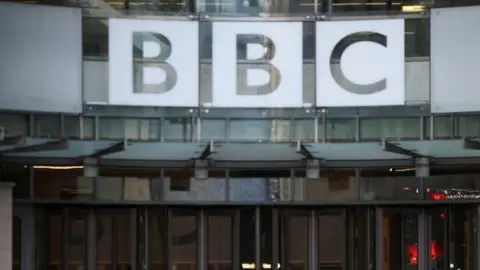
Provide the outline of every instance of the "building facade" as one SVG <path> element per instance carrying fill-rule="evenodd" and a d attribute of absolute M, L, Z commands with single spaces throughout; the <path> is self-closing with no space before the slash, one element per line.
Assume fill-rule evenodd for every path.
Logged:
<path fill-rule="evenodd" d="M 0 3 L 0 111 L 0 237 L 0 269 L 31 270 L 475 270 L 480 268 L 480 140 L 480 101 L 476 77 L 480 68 L 480 33 L 474 29 L 480 22 L 480 1 L 457 1 L 269 0 L 95 0 L 39 0 L 32 3 Z"/>

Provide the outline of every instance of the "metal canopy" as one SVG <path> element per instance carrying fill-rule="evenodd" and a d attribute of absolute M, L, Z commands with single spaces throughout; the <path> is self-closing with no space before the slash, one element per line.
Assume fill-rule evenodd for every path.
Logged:
<path fill-rule="evenodd" d="M 297 141 L 296 143 L 244 143 L 228 142 L 220 143 L 211 141 L 207 143 L 181 142 L 143 142 L 111 141 L 55 140 L 32 138 L 25 138 L 25 145 L 20 147 L 10 146 L 0 146 L 0 162 L 7 163 L 34 164 L 76 164 L 86 157 L 100 158 L 99 166 L 179 167 L 192 166 L 192 160 L 212 160 L 211 166 L 221 168 L 305 168 L 305 160 L 320 159 L 323 167 L 367 167 L 396 166 L 411 166 L 413 161 L 420 157 L 428 157 L 434 166 L 439 165 L 457 165 L 480 164 L 480 142 L 465 139 L 459 140 L 389 141 L 384 140 L 381 144 L 377 142 L 366 142 L 318 143 Z"/>
<path fill-rule="evenodd" d="M 12 154 L 35 153 L 49 151 L 56 151 L 68 149 L 68 140 L 66 139 L 59 139 L 61 140 L 49 141 L 35 144 L 27 145 L 16 147 L 11 148 L 6 150 L 0 151 L 0 155 L 11 154 Z"/>
<path fill-rule="evenodd" d="M 95 150 L 92 154 L 88 155 L 88 157 L 93 158 L 98 158 L 107 155 L 116 153 L 121 152 L 126 150 L 128 145 L 128 141 L 129 140 L 125 139 L 124 140 L 117 142 L 103 148 L 95 149 Z"/>
<path fill-rule="evenodd" d="M 2 141 L 0 141 L 0 146 L 14 146 L 23 145 L 25 144 L 24 137 L 22 134 L 15 134 L 11 135 L 5 135 Z"/>
<path fill-rule="evenodd" d="M 383 139 L 381 144 L 382 146 L 383 151 L 396 154 L 407 156 L 415 158 L 421 157 L 425 157 L 414 150 L 410 150 L 402 147 L 401 144 L 397 144 L 390 142 L 385 139 Z"/>
<path fill-rule="evenodd" d="M 478 141 L 473 140 L 468 138 L 463 138 L 463 149 L 474 150 L 480 150 L 480 142 Z"/>

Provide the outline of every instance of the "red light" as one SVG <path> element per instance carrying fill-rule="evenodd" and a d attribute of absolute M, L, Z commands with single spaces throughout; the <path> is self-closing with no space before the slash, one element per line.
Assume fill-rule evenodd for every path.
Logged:
<path fill-rule="evenodd" d="M 444 212 L 443 214 L 442 212 L 440 215 L 440 218 L 444 218 L 445 216 Z"/>
<path fill-rule="evenodd" d="M 432 193 L 431 195 L 431 199 L 434 200 L 446 200 L 446 196 L 445 194 L 437 193 Z"/>

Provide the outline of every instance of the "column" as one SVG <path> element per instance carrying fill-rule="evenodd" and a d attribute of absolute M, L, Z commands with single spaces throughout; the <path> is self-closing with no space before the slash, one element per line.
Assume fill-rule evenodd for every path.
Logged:
<path fill-rule="evenodd" d="M 15 184 L 10 182 L 0 182 L 0 240 L 0 270 L 11 270 L 13 261 L 12 260 L 13 253 L 12 252 L 12 241 L 13 233 L 12 229 L 13 217 L 12 190 Z"/>
<path fill-rule="evenodd" d="M 96 229 L 97 223 L 95 211 L 94 209 L 89 209 L 86 222 L 86 242 L 85 246 L 86 262 L 86 269 L 96 269 L 97 257 L 97 233 Z M 93 191 L 93 198 L 91 199 L 96 199 L 98 170 L 97 163 L 97 159 L 93 158 L 86 158 L 84 161 L 84 167 L 83 174 L 85 178 L 92 179 L 93 183 L 92 187 Z"/>

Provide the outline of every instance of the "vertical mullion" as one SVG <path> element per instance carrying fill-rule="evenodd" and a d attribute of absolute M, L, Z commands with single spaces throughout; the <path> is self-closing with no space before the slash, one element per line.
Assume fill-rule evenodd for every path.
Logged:
<path fill-rule="evenodd" d="M 196 253 L 197 261 L 197 270 L 206 270 L 206 265 L 205 261 L 206 253 L 205 251 L 207 247 L 206 244 L 206 228 L 205 213 L 203 209 L 201 209 L 198 211 L 196 223 L 197 225 L 197 255 Z"/>
<path fill-rule="evenodd" d="M 67 270 L 67 266 L 68 246 L 68 240 L 70 232 L 69 231 L 69 213 L 67 208 L 66 207 L 62 207 L 61 212 L 62 221 L 61 240 L 61 270 Z"/>
<path fill-rule="evenodd" d="M 111 247 L 112 269 L 112 270 L 116 270 L 117 268 L 117 254 L 116 252 L 117 248 L 116 248 L 118 233 L 118 215 L 115 210 L 115 212 L 111 215 L 111 228 L 112 232 Z"/>
<path fill-rule="evenodd" d="M 165 258 L 164 270 L 170 270 L 172 265 L 171 257 L 170 255 L 172 248 L 172 233 L 171 235 L 170 230 L 172 215 L 172 210 L 168 207 L 165 211 L 165 215 L 166 215 L 163 230 L 163 234 L 166 240 L 164 244 Z"/>
<path fill-rule="evenodd" d="M 341 213 L 342 217 L 343 229 L 344 230 L 342 242 L 343 242 L 342 263 L 342 270 L 347 270 L 350 268 L 349 265 L 351 263 L 349 259 L 349 246 L 348 244 L 349 234 L 350 221 L 346 208 L 343 208 Z"/>
<path fill-rule="evenodd" d="M 375 262 L 373 261 L 372 260 L 372 249 L 373 245 L 372 236 L 373 238 L 372 232 L 372 228 L 374 224 L 372 224 L 372 213 L 373 208 L 368 207 L 365 213 L 366 217 L 366 246 L 363 248 L 366 248 L 366 261 L 365 259 L 366 265 L 361 266 L 369 270 L 371 265 L 375 266 Z"/>
<path fill-rule="evenodd" d="M 419 270 L 427 269 L 426 266 L 429 265 L 428 261 L 428 254 L 427 243 L 429 243 L 429 237 L 427 237 L 426 232 L 427 226 L 425 210 L 423 208 L 418 214 L 417 219 L 418 217 L 418 254 L 417 263 L 419 267 Z"/>
<path fill-rule="evenodd" d="M 475 235 L 473 241 L 474 239 L 474 250 L 473 254 L 477 254 L 473 256 L 472 255 L 474 262 L 473 260 L 474 265 L 473 265 L 472 269 L 480 269 L 480 218 L 480 205 L 478 206 L 477 206 L 474 212 L 474 218 L 473 222 Z"/>
<path fill-rule="evenodd" d="M 383 250 L 383 244 L 381 243 L 384 243 L 383 238 L 383 209 L 376 207 L 375 210 L 375 244 L 376 242 L 375 248 L 375 252 L 376 270 L 383 270 L 383 261 L 384 257 Z"/>
<path fill-rule="evenodd" d="M 240 210 L 236 208 L 234 215 L 233 214 L 232 227 L 232 258 L 232 264 L 233 262 L 232 269 L 235 270 L 240 270 L 240 264 L 241 266 L 240 257 L 240 229 L 241 223 Z"/>
<path fill-rule="evenodd" d="M 96 270 L 97 250 L 97 235 L 96 226 L 97 222 L 96 218 L 96 214 L 93 208 L 89 208 L 87 215 L 87 221 L 85 225 L 86 237 L 87 240 L 84 247 L 86 256 L 86 270 Z"/>
<path fill-rule="evenodd" d="M 317 234 L 317 219 L 316 212 L 315 210 L 311 210 L 308 217 L 308 269 L 311 270 L 318 270 L 317 263 L 319 258 L 318 257 L 317 247 L 319 246 L 319 242 L 317 242 L 318 238 L 316 234 Z"/>
<path fill-rule="evenodd" d="M 60 136 L 61 138 L 65 137 L 65 115 L 62 113 L 60 113 Z"/>
<path fill-rule="evenodd" d="M 261 252 L 262 245 L 261 224 L 261 211 L 259 206 L 256 206 L 255 209 L 255 260 L 255 269 L 258 270 L 262 270 L 262 263 Z"/>
<path fill-rule="evenodd" d="M 272 237 L 272 251 L 271 249 L 272 254 L 271 258 L 272 258 L 271 264 L 272 268 L 270 269 L 274 270 L 278 270 L 278 266 L 279 258 L 278 253 L 279 255 L 279 236 L 280 238 L 279 229 L 279 216 L 278 209 L 274 208 L 272 210 L 272 227 L 271 231 Z"/>

